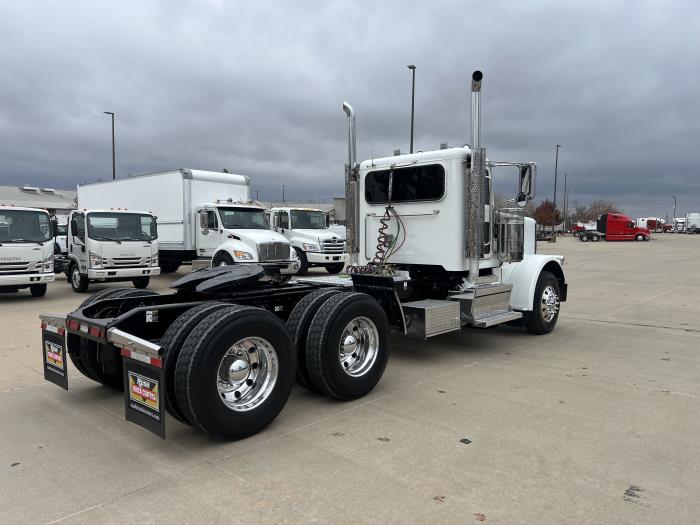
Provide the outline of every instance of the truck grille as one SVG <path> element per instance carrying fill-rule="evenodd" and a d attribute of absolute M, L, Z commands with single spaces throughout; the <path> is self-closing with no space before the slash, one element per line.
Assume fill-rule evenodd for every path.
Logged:
<path fill-rule="evenodd" d="M 258 258 L 260 262 L 287 260 L 290 258 L 290 249 L 289 244 L 281 242 L 270 242 L 266 243 L 262 243 L 258 244 Z"/>
<path fill-rule="evenodd" d="M 345 241 L 342 239 L 332 239 L 321 242 L 321 252 L 327 254 L 341 254 L 345 252 Z"/>
<path fill-rule="evenodd" d="M 0 275 L 19 275 L 23 274 L 34 273 L 38 271 L 38 267 L 42 263 L 36 262 L 0 262 Z"/>
<path fill-rule="evenodd" d="M 113 258 L 105 258 L 103 264 L 105 268 L 139 267 L 148 265 L 148 258 L 130 257 L 117 257 Z"/>

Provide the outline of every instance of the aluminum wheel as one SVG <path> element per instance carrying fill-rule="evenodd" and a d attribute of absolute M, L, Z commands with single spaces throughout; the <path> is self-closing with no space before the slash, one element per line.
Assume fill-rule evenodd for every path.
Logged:
<path fill-rule="evenodd" d="M 558 313 L 560 306 L 560 300 L 553 286 L 549 285 L 545 287 L 542 293 L 540 304 L 540 309 L 543 320 L 548 323 L 552 321 Z"/>
<path fill-rule="evenodd" d="M 349 375 L 355 377 L 361 376 L 368 372 L 372 367 L 377 358 L 379 345 L 379 336 L 377 328 L 374 323 L 368 317 L 358 317 L 349 322 L 343 331 L 340 341 L 339 350 L 339 358 L 342 369 Z"/>
<path fill-rule="evenodd" d="M 236 411 L 247 411 L 256 408 L 266 400 L 272 391 L 277 380 L 279 369 L 277 355 L 273 346 L 265 339 L 258 337 L 249 337 L 241 340 L 232 345 L 221 360 L 218 368 L 216 381 L 219 394 L 224 404 L 230 409 Z"/>

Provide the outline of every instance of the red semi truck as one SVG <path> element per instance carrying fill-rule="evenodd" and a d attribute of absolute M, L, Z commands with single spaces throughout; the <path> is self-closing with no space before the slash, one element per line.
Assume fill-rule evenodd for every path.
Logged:
<path fill-rule="evenodd" d="M 578 232 L 578 236 L 581 241 L 585 242 L 589 241 L 596 242 L 602 238 L 608 241 L 623 241 L 627 240 L 646 241 L 650 240 L 651 234 L 649 228 L 638 227 L 631 218 L 623 214 L 616 214 L 610 213 L 601 215 L 597 222 L 597 228 L 594 230 L 587 230 Z"/>

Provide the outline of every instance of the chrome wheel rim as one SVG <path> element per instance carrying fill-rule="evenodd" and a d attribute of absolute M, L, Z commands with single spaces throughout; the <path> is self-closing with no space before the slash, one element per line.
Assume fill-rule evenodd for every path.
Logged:
<path fill-rule="evenodd" d="M 560 305 L 560 300 L 552 284 L 545 287 L 542 293 L 540 304 L 540 310 L 543 320 L 548 323 L 554 319 L 558 313 Z"/>
<path fill-rule="evenodd" d="M 369 318 L 363 317 L 358 317 L 349 322 L 342 332 L 339 344 L 339 360 L 341 367 L 345 373 L 353 377 L 358 377 L 364 375 L 371 369 L 377 358 L 379 346 L 379 337 L 378 330 L 374 323 Z"/>
<path fill-rule="evenodd" d="M 277 356 L 273 345 L 265 339 L 258 337 L 249 337 L 240 340 L 232 345 L 225 353 L 218 366 L 216 380 L 219 396 L 226 407 L 235 411 L 248 411 L 254 409 L 260 405 L 268 398 L 275 386 L 279 369 Z"/>
<path fill-rule="evenodd" d="M 75 268 L 72 273 L 72 283 L 75 288 L 78 288 L 80 285 L 80 278 L 79 269 Z"/>

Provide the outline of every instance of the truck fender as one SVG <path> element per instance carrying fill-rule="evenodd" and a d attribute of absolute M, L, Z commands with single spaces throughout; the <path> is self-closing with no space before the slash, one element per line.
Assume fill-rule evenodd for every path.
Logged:
<path fill-rule="evenodd" d="M 214 252 L 212 259 L 219 253 L 223 251 L 227 253 L 233 257 L 233 250 L 244 251 L 252 254 L 253 258 L 251 262 L 257 261 L 257 251 L 253 248 L 252 248 L 247 244 L 239 240 L 229 239 L 224 242 L 218 246 Z"/>
<path fill-rule="evenodd" d="M 80 261 L 77 255 L 71 253 L 71 254 L 66 255 L 69 261 L 68 268 L 73 264 L 77 264 L 82 273 L 86 268 L 85 266 L 81 267 L 80 262 Z"/>
<path fill-rule="evenodd" d="M 515 263 L 505 263 L 501 270 L 501 281 L 513 285 L 510 302 L 513 310 L 528 311 L 533 310 L 533 301 L 536 284 L 542 271 L 547 271 L 553 274 L 559 282 L 560 294 L 560 300 L 565 302 L 567 293 L 567 286 L 562 265 L 564 260 L 563 256 L 553 256 L 541 254 L 533 254 L 526 257 L 523 261 Z"/>

